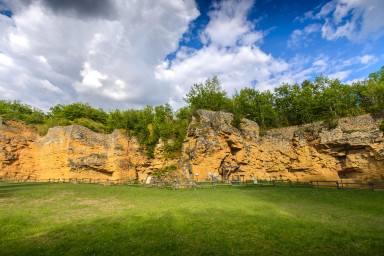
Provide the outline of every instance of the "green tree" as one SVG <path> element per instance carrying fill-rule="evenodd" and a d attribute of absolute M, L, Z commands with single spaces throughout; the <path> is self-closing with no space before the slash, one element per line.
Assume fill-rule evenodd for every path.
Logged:
<path fill-rule="evenodd" d="M 245 88 L 240 90 L 240 92 L 236 92 L 233 98 L 234 104 L 238 110 L 241 115 L 248 119 L 252 120 L 256 122 L 264 128 L 269 127 L 275 126 L 277 116 L 274 107 L 274 96 L 270 91 L 260 92 L 256 90 L 249 88 Z"/>
<path fill-rule="evenodd" d="M 211 110 L 215 111 L 226 110 L 230 108 L 230 100 L 226 97 L 227 93 L 221 88 L 220 83 L 216 75 L 211 79 L 206 79 L 205 84 L 199 83 L 201 84 L 194 84 L 183 100 L 187 103 L 192 110 L 203 109 Z"/>
<path fill-rule="evenodd" d="M 352 86 L 346 84 L 342 84 L 338 79 L 332 80 L 324 77 L 324 85 L 323 85 L 319 101 L 321 106 L 322 112 L 321 118 L 323 119 L 336 118 L 354 115 L 359 112 L 358 102 L 358 98 Z"/>
<path fill-rule="evenodd" d="M 354 90 L 359 100 L 359 105 L 365 112 L 372 113 L 384 112 L 384 66 L 377 72 L 371 73 L 368 79 L 353 84 Z"/>
<path fill-rule="evenodd" d="M 9 101 L 4 100 L 0 100 L 0 115 L 6 119 L 9 119 L 16 120 L 24 122 L 28 124 L 43 124 L 45 121 L 47 117 L 45 113 L 41 110 L 37 108 L 34 108 L 28 105 L 24 104 L 19 100 Z"/>

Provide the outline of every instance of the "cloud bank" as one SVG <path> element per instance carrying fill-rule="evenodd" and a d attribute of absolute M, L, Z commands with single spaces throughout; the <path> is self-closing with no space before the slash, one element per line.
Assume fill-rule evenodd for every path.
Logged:
<path fill-rule="evenodd" d="M 57 0 L 25 1 L 12 0 L 4 3 L 2 7 L 12 9 L 12 17 L 0 15 L 0 52 L 0 93 L 7 99 L 20 99 L 27 103 L 44 108 L 60 103 L 79 101 L 88 102 L 95 106 L 110 109 L 116 107 L 140 107 L 147 104 L 162 104 L 167 101 L 171 86 L 157 81 L 154 72 L 157 65 L 171 52 L 175 51 L 183 34 L 188 30 L 189 23 L 199 15 L 195 2 L 191 0 L 159 1 L 126 1 L 122 0 L 108 1 L 61 1 Z"/>
<path fill-rule="evenodd" d="M 47 110 L 54 105 L 81 101 L 106 110 L 132 108 L 169 103 L 175 108 L 183 106 L 182 98 L 194 83 L 204 82 L 208 78 L 217 75 L 224 89 L 230 93 L 245 87 L 251 87 L 261 90 L 272 89 L 284 82 L 299 83 L 320 73 L 336 78 L 349 79 L 358 65 L 362 69 L 380 61 L 383 57 L 373 55 L 368 50 L 347 58 L 337 58 L 326 53 L 315 56 L 298 53 L 289 57 L 277 57 L 262 50 L 269 33 L 275 33 L 272 26 L 260 30 L 262 18 L 250 15 L 259 2 L 248 0 L 226 0 L 214 2 L 208 7 L 206 23 L 196 23 L 200 13 L 194 0 L 142 0 L 138 1 L 110 0 L 101 1 L 93 0 L 0 0 L 0 99 L 20 99 L 24 102 Z M 368 38 L 382 37 L 384 21 L 381 17 L 384 6 L 384 0 L 332 0 L 296 18 L 296 26 L 287 40 L 282 42 L 291 50 L 311 47 L 316 35 L 326 41 L 345 39 L 355 42 L 362 42 Z M 199 43 L 188 42 L 188 34 Z M 296 29 L 301 23 L 303 28 Z"/>

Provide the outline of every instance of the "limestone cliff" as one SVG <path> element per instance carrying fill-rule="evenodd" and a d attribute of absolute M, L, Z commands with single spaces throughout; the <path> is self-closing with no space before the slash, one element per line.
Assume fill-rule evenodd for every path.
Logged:
<path fill-rule="evenodd" d="M 324 124 L 320 123 L 270 130 L 264 136 L 259 136 L 259 128 L 256 123 L 244 119 L 240 129 L 237 129 L 230 125 L 233 118 L 231 114 L 220 112 L 215 112 L 199 110 L 189 126 L 183 149 L 183 156 L 186 162 L 184 172 L 193 175 L 198 174 L 198 179 L 203 180 L 213 176 L 226 178 L 229 168 L 223 173 L 224 166 L 240 166 L 232 169 L 230 175 L 244 175 L 245 180 L 253 177 L 302 180 L 321 179 L 333 180 L 350 179 L 358 181 L 377 180 L 384 180 L 384 138 L 377 125 L 382 121 L 384 117 L 375 117 L 368 115 L 340 119 L 338 127 L 329 131 Z"/>
<path fill-rule="evenodd" d="M 134 137 L 129 137 L 119 130 L 107 135 L 96 133 L 82 126 L 55 127 L 50 129 L 47 135 L 41 137 L 22 123 L 12 121 L 0 122 L 0 178 L 6 179 L 45 178 L 75 178 L 144 179 L 154 171 L 173 164 L 178 167 L 177 175 L 189 178 L 198 176 L 199 180 L 208 179 L 212 176 L 226 178 L 235 175 L 244 175 L 245 179 L 255 178 L 285 178 L 302 180 L 319 179 L 337 180 L 341 178 L 359 181 L 376 180 L 384 180 L 384 138 L 377 126 L 384 118 L 367 115 L 340 119 L 338 127 L 331 130 L 321 123 L 270 130 L 264 135 L 259 135 L 259 126 L 254 122 L 244 119 L 239 130 L 231 125 L 233 116 L 227 113 L 199 110 L 192 119 L 187 131 L 180 158 L 172 160 L 164 158 L 162 154 L 162 141 L 156 147 L 154 160 L 147 158 Z M 223 171 L 225 166 L 237 166 Z"/>
<path fill-rule="evenodd" d="M 165 160 L 160 157 L 153 159 L 148 159 L 142 151 L 137 141 L 134 137 L 127 137 L 121 132 L 116 130 L 111 134 L 107 135 L 93 132 L 84 127 L 75 125 L 64 127 L 56 127 L 49 129 L 47 135 L 40 137 L 32 130 L 17 122 L 7 121 L 7 124 L 0 124 L 0 161 L 1 165 L 0 176 L 5 179 L 18 179 L 37 178 L 41 179 L 50 178 L 70 178 L 131 179 L 144 179 L 154 170 L 162 169 L 166 164 L 175 163 L 175 160 L 171 161 Z M 161 150 L 158 146 L 156 154 Z"/>

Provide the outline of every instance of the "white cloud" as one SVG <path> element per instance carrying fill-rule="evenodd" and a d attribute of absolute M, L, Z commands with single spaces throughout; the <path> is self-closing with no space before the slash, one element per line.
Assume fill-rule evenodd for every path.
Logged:
<path fill-rule="evenodd" d="M 327 56 L 321 56 L 315 60 L 312 64 L 312 65 L 316 72 L 321 73 L 326 71 L 328 67 L 328 63 L 329 59 Z"/>
<path fill-rule="evenodd" d="M 0 37 L 1 61 L 9 64 L 0 66 L 0 86 L 2 92 L 8 91 L 1 96 L 11 99 L 20 99 L 27 103 L 44 108 L 60 103 L 68 103 L 76 101 L 88 102 L 96 107 L 113 108 L 141 107 L 147 104 L 162 104 L 170 100 L 169 95 L 170 85 L 157 81 L 154 74 L 155 67 L 170 53 L 177 50 L 179 41 L 188 29 L 189 23 L 199 15 L 194 0 L 163 0 L 155 1 L 145 0 L 139 1 L 109 0 L 100 5 L 88 6 L 79 1 L 62 2 L 58 4 L 45 0 L 28 1 L 20 0 L 6 0 L 5 5 L 13 11 L 12 19 L 0 14 Z M 14 65 L 9 65 L 10 58 Z"/>
<path fill-rule="evenodd" d="M 28 40 L 25 36 L 21 35 L 16 35 L 18 34 L 11 33 L 9 36 L 9 41 L 13 51 L 17 52 L 24 51 L 28 50 L 29 46 L 29 44 Z"/>
<path fill-rule="evenodd" d="M 276 86 L 274 77 L 279 76 L 279 74 L 288 70 L 289 66 L 286 61 L 274 59 L 272 56 L 265 53 L 255 46 L 243 46 L 232 49 L 224 49 L 210 46 L 194 52 L 193 54 L 185 58 L 176 59 L 168 69 L 167 64 L 159 66 L 156 74 L 158 79 L 168 83 L 175 84 L 179 90 L 180 98 L 189 90 L 190 86 L 197 82 L 202 82 L 208 78 L 217 75 L 222 84 L 223 88 L 229 92 L 233 92 L 234 89 L 239 89 L 246 86 L 251 86 L 252 81 L 257 81 L 259 89 L 267 89 Z"/>
<path fill-rule="evenodd" d="M 330 74 L 327 76 L 331 79 L 339 79 L 341 81 L 347 78 L 352 72 L 352 70 L 343 70 L 345 71 L 341 71 Z"/>
<path fill-rule="evenodd" d="M 207 43 L 209 42 L 215 45 L 224 47 L 229 46 L 233 47 L 237 44 L 247 45 L 251 45 L 262 40 L 263 36 L 263 32 L 254 30 L 255 24 L 247 20 L 247 14 L 255 2 L 251 0 L 238 0 L 236 1 L 224 1 L 220 3 L 214 3 L 214 9 L 207 14 L 210 16 L 210 21 L 202 35 L 203 41 Z"/>
<path fill-rule="evenodd" d="M 49 90 L 50 91 L 58 93 L 62 93 L 62 90 L 56 86 L 55 86 L 52 84 L 47 80 L 41 80 L 41 81 L 38 85 L 45 89 Z"/>
<path fill-rule="evenodd" d="M 359 59 L 361 63 L 361 64 L 365 64 L 372 63 L 373 64 L 377 62 L 378 60 L 379 59 L 372 55 L 365 55 L 359 58 Z"/>
<path fill-rule="evenodd" d="M 338 79 L 344 81 L 351 75 L 355 72 L 358 72 L 369 67 L 370 66 L 378 62 L 379 58 L 372 55 L 365 55 L 357 56 L 347 59 L 336 58 L 327 56 L 328 55 L 321 54 L 315 58 L 315 60 L 312 64 L 310 69 L 313 73 L 318 74 L 322 73 L 332 79 Z"/>
<path fill-rule="evenodd" d="M 0 66 L 6 67 L 10 67 L 13 66 L 13 60 L 8 56 L 4 54 L 0 53 Z"/>
<path fill-rule="evenodd" d="M 208 78 L 217 75 L 223 88 L 230 94 L 236 89 L 255 86 L 255 88 L 261 90 L 272 89 L 284 82 L 292 83 L 299 82 L 310 78 L 310 73 L 313 69 L 302 69 L 302 62 L 295 58 L 288 62 L 284 60 L 275 58 L 270 54 L 263 52 L 258 46 L 254 44 L 255 39 L 250 40 L 249 43 L 242 44 L 241 41 L 254 31 L 253 26 L 246 22 L 246 17 L 248 12 L 252 5 L 246 1 L 235 2 L 231 1 L 224 1 L 216 5 L 214 10 L 210 12 L 211 19 L 206 28 L 202 33 L 203 37 L 202 40 L 205 44 L 203 48 L 198 50 L 184 47 L 177 53 L 176 58 L 171 61 L 166 61 L 157 66 L 156 78 L 166 84 L 171 84 L 174 89 L 173 96 L 173 103 L 176 107 L 182 105 L 181 99 L 189 90 L 193 84 L 203 82 Z M 225 34 L 220 32 L 226 25 Z M 230 19 L 234 19 L 233 23 L 228 23 Z"/>
<path fill-rule="evenodd" d="M 210 22 L 199 33 L 203 46 L 200 50 L 178 45 L 188 31 L 190 23 L 198 17 L 199 13 L 193 0 L 161 0 L 157 1 L 145 0 L 140 1 L 108 0 L 103 1 L 104 10 L 98 5 L 92 10 L 84 1 L 8 0 L 4 4 L 12 10 L 12 18 L 0 14 L 0 95 L 6 99 L 20 99 L 27 103 L 47 110 L 52 105 L 77 101 L 87 102 L 96 107 L 103 107 L 107 110 L 115 108 L 141 107 L 147 104 L 162 104 L 169 101 L 174 108 L 183 105 L 181 99 L 194 83 L 203 82 L 209 77 L 218 76 L 224 89 L 231 93 L 236 89 L 254 86 L 258 89 L 272 89 L 283 82 L 294 83 L 309 79 L 313 73 L 338 74 L 345 77 L 349 75 L 345 68 L 352 63 L 371 64 L 379 60 L 368 54 L 355 57 L 342 63 L 326 56 L 319 56 L 314 60 L 297 56 L 288 61 L 263 52 L 259 46 L 268 32 L 257 30 L 258 20 L 248 21 L 248 15 L 255 1 L 242 0 L 214 2 L 209 13 Z M 314 19 L 314 23 L 294 32 L 291 37 L 292 45 L 308 40 L 324 26 L 328 18 L 329 31 L 324 32 L 327 37 L 338 38 L 357 31 L 361 27 L 361 35 L 365 24 L 369 24 L 372 18 L 363 16 L 373 12 L 363 7 L 360 0 L 353 0 L 359 4 L 347 4 L 336 13 L 339 0 L 306 14 L 306 19 Z M 176 56 L 169 61 L 165 57 L 174 52 Z M 355 21 L 351 17 L 355 15 L 362 18 Z M 374 32 L 374 25 L 367 26 Z M 366 11 L 354 12 L 360 8 Z M 349 31 L 345 26 L 350 23 Z M 359 6 L 350 10 L 350 6 Z"/>
<path fill-rule="evenodd" d="M 295 18 L 302 21 L 310 19 L 315 20 L 322 20 L 322 37 L 328 40 L 335 40 L 344 37 L 352 41 L 361 41 L 370 36 L 374 38 L 378 38 L 384 35 L 384 20 L 381 15 L 384 11 L 384 1 L 380 0 L 332 0 L 324 5 L 316 14 L 314 11 L 306 12 L 302 18 Z"/>
<path fill-rule="evenodd" d="M 344 82 L 347 84 L 352 85 L 354 83 L 365 80 L 367 78 L 365 77 L 359 77 L 361 78 L 357 78 L 350 80 Z"/>
<path fill-rule="evenodd" d="M 322 31 L 321 30 L 321 24 L 313 23 L 315 24 L 310 24 L 305 27 L 301 30 L 297 29 L 292 32 L 290 36 L 290 39 L 287 44 L 289 48 L 293 48 L 302 46 L 308 47 L 309 36 L 314 33 Z"/>
<path fill-rule="evenodd" d="M 360 65 L 362 64 L 366 66 L 366 67 L 374 64 L 378 62 L 379 60 L 378 58 L 372 55 L 371 55 L 365 54 L 367 55 L 353 57 L 343 61 L 341 65 L 343 67 L 355 65 Z"/>
<path fill-rule="evenodd" d="M 316 15 L 311 17 L 315 18 L 319 19 L 327 16 L 334 10 L 337 3 L 337 1 L 333 0 L 322 6 L 322 7 L 318 13 Z"/>
<path fill-rule="evenodd" d="M 92 69 L 89 63 L 85 63 L 83 69 L 80 73 L 83 78 L 82 82 L 80 83 L 76 83 L 76 87 L 75 88 L 78 92 L 82 92 L 90 90 L 94 90 L 103 87 L 102 80 L 105 80 L 109 77 L 106 75 L 104 75 L 97 71 Z"/>

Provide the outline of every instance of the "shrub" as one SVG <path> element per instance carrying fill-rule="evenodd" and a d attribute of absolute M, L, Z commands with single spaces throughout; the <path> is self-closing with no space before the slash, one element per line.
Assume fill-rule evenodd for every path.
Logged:
<path fill-rule="evenodd" d="M 166 173 L 170 171 L 175 170 L 177 169 L 176 165 L 172 164 L 170 165 L 169 165 L 159 170 L 153 172 L 152 175 L 159 176 L 162 174 Z"/>
<path fill-rule="evenodd" d="M 339 120 L 336 118 L 329 118 L 325 120 L 324 123 L 329 130 L 335 129 L 338 125 L 339 124 Z"/>
<path fill-rule="evenodd" d="M 231 125 L 236 128 L 240 129 L 241 127 L 242 122 L 243 124 L 242 117 L 240 114 L 234 114 L 233 116 L 233 120 L 231 121 Z"/>
<path fill-rule="evenodd" d="M 383 120 L 379 126 L 380 131 L 384 133 L 384 122 Z"/>

